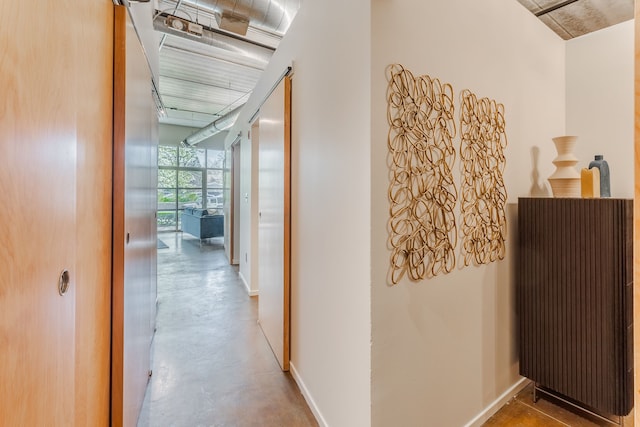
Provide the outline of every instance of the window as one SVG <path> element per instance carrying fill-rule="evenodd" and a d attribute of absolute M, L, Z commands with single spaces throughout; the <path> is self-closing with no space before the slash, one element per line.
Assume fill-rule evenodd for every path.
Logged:
<path fill-rule="evenodd" d="M 224 174 L 225 152 L 221 150 L 178 147 L 172 146 L 158 146 L 158 188 L 157 223 L 158 231 L 180 231 L 180 213 L 186 207 L 194 207 L 207 209 L 211 213 L 222 213 L 224 188 Z"/>

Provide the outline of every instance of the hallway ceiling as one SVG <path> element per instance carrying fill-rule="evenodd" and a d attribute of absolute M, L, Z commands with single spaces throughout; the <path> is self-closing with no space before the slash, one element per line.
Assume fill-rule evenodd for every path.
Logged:
<path fill-rule="evenodd" d="M 584 35 L 634 18 L 634 0 L 517 0 L 524 6 L 561 37 L 566 40 Z"/>
<path fill-rule="evenodd" d="M 160 71 L 159 92 L 165 112 L 159 122 L 201 128 L 223 116 L 246 102 L 275 50 L 301 5 L 302 0 L 155 0 L 156 12 L 153 27 L 163 35 L 159 53 Z M 517 0 L 565 40 L 580 36 L 634 18 L 634 0 Z M 174 29 L 176 20 L 185 27 L 181 30 Z M 194 34 L 189 33 L 192 24 L 196 24 Z M 247 23 L 246 34 L 237 34 L 243 32 Z"/>
<path fill-rule="evenodd" d="M 159 58 L 160 67 L 159 92 L 165 112 L 160 118 L 160 122 L 200 128 L 223 116 L 246 102 L 300 6 L 301 0 L 156 0 L 156 13 L 154 19 L 154 27 L 161 35 Z"/>

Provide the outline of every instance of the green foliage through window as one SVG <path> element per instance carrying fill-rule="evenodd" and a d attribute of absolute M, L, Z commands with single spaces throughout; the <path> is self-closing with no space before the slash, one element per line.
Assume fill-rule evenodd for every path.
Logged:
<path fill-rule="evenodd" d="M 159 146 L 158 151 L 158 214 L 157 218 L 158 230 L 178 230 L 180 225 L 179 214 L 185 207 L 207 208 L 211 211 L 221 210 L 223 205 L 223 194 L 225 194 L 224 182 L 225 150 L 202 149 L 189 147 Z"/>
<path fill-rule="evenodd" d="M 173 146 L 158 146 L 158 166 L 177 166 L 177 147 Z"/>

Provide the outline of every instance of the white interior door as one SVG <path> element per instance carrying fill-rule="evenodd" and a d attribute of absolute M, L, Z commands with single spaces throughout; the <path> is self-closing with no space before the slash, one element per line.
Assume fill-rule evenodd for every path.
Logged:
<path fill-rule="evenodd" d="M 260 113 L 258 179 L 259 194 L 258 273 L 260 286 L 259 303 L 259 323 L 283 371 L 289 371 L 290 263 L 290 80 L 287 76 L 277 87 L 263 106 Z"/>

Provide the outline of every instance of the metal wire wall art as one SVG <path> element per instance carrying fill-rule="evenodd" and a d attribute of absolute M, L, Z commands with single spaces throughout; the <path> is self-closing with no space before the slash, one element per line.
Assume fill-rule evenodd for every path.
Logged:
<path fill-rule="evenodd" d="M 504 106 L 488 98 L 478 98 L 468 90 L 461 92 L 460 125 L 460 160 L 461 175 L 460 192 L 462 241 L 461 256 L 465 266 L 472 264 L 476 265 L 485 264 L 504 258 L 506 250 L 505 240 L 507 231 L 505 210 L 507 197 L 503 174 L 506 163 L 504 153 L 507 143 L 505 128 Z"/>
<path fill-rule="evenodd" d="M 451 85 L 425 75 L 417 77 L 400 65 L 395 64 L 388 67 L 387 111 L 389 127 L 388 144 L 388 158 L 390 177 L 388 196 L 390 203 L 389 244 L 392 251 L 389 275 L 392 284 L 397 284 L 405 274 L 414 281 L 450 272 L 455 267 L 457 232 L 454 210 L 457 194 L 452 172 L 456 154 L 453 143 L 456 133 L 453 90 Z"/>
<path fill-rule="evenodd" d="M 390 203 L 388 229 L 391 254 L 389 280 L 391 284 L 397 284 L 406 274 L 410 280 L 417 281 L 452 271 L 456 264 L 455 249 L 460 228 L 460 262 L 463 266 L 487 264 L 505 258 L 507 229 L 506 212 L 507 193 L 503 177 L 506 161 L 504 153 L 507 143 L 504 105 L 488 98 L 479 98 L 467 89 L 461 93 L 459 122 L 460 136 L 460 213 L 458 226 L 454 212 L 458 194 L 452 171 L 457 151 L 454 147 L 456 128 L 453 86 L 425 75 L 417 77 L 398 63 L 387 68 L 388 85 L 387 89 L 388 151 L 389 181 L 388 198 Z"/>

